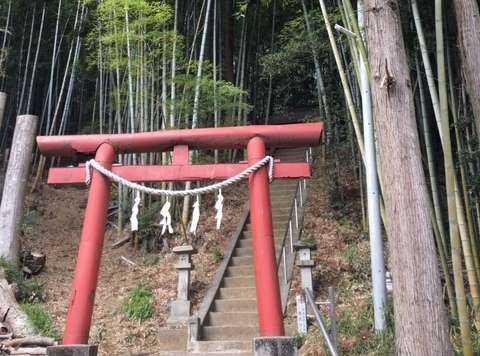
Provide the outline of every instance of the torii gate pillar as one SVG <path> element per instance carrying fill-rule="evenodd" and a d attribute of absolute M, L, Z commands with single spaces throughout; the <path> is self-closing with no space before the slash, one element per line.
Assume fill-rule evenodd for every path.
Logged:
<path fill-rule="evenodd" d="M 97 171 L 93 169 L 92 177 L 84 219 L 76 266 L 69 304 L 63 341 L 64 344 L 88 343 L 89 333 L 94 306 L 94 302 L 103 247 L 108 208 L 110 197 L 110 180 Z M 113 147 L 107 143 L 102 143 L 98 149 L 94 159 L 107 169 L 111 169 L 115 154 Z"/>
<path fill-rule="evenodd" d="M 250 220 L 252 228 L 253 252 L 255 278 L 259 324 L 260 336 L 283 336 L 284 332 L 283 317 L 275 256 L 275 252 L 271 208 L 269 187 L 268 168 L 264 166 L 249 177 L 249 190 Z M 265 157 L 265 142 L 259 137 L 255 137 L 249 140 L 247 147 L 248 159 L 249 164 L 252 165 Z"/>

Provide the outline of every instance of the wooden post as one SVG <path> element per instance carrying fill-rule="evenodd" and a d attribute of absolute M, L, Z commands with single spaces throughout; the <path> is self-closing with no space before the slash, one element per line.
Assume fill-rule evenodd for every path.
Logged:
<path fill-rule="evenodd" d="M 296 296 L 297 316 L 297 330 L 300 335 L 304 335 L 307 334 L 307 318 L 306 305 L 305 298 L 302 292 L 302 294 Z"/>
<path fill-rule="evenodd" d="M 4 92 L 0 92 L 0 130 L 2 127 L 3 121 L 6 108 L 7 94 Z"/>
<path fill-rule="evenodd" d="M 24 199 L 31 161 L 35 135 L 38 121 L 38 117 L 30 115 L 18 116 L 16 123 L 9 161 L 4 183 L 2 201 L 0 207 L 0 255 L 13 263 L 17 263 L 19 250 L 18 230 L 23 216 Z"/>

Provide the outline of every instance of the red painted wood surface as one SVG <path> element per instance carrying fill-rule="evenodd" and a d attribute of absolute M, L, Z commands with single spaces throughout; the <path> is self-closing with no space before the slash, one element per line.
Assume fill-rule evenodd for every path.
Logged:
<path fill-rule="evenodd" d="M 110 181 L 104 176 L 98 172 L 93 172 L 84 219 L 73 283 L 72 284 L 65 330 L 63 340 L 64 344 L 87 344 L 89 335 L 94 305 L 94 301 L 97 284 L 104 239 L 110 195 Z M 111 167 L 115 154 L 113 148 L 107 144 L 102 144 L 99 148 L 95 157 L 106 169 Z"/>
<path fill-rule="evenodd" d="M 248 163 L 239 163 L 237 164 L 186 165 L 178 165 L 162 166 L 144 165 L 134 166 L 112 165 L 112 172 L 128 180 L 135 182 L 152 182 L 175 181 L 192 181 L 223 180 L 231 177 L 250 167 Z M 77 184 L 85 182 L 85 167 L 50 168 L 48 178 L 48 184 Z M 306 163 L 274 163 L 274 178 L 306 178 L 310 177 L 310 166 Z"/>
<path fill-rule="evenodd" d="M 249 176 L 249 189 L 250 221 L 252 228 L 252 244 L 256 291 L 259 328 L 260 336 L 284 336 L 284 330 L 280 291 L 277 273 L 272 219 L 268 175 L 268 167 L 263 167 Z M 247 150 L 249 163 L 252 164 L 262 159 L 265 155 L 265 144 L 261 138 L 257 137 L 250 140 Z"/>
<path fill-rule="evenodd" d="M 103 143 L 110 143 L 114 148 L 116 153 L 145 152 L 159 152 L 173 149 L 177 145 L 187 145 L 191 149 L 241 149 L 246 147 L 250 139 L 254 137 L 261 137 L 264 141 L 267 148 L 287 148 L 316 146 L 320 143 L 320 138 L 324 123 L 309 123 L 282 125 L 265 125 L 230 127 L 175 130 L 167 130 L 129 134 L 76 135 L 54 136 L 37 136 L 37 143 L 42 155 L 71 156 L 77 153 L 94 154 L 99 146 Z"/>

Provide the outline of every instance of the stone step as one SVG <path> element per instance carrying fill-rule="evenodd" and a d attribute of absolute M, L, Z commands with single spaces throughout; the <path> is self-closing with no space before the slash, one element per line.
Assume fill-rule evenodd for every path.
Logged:
<path fill-rule="evenodd" d="M 288 150 L 283 150 L 280 152 L 276 152 L 274 155 L 274 157 L 281 160 L 281 159 L 293 157 L 304 158 L 306 157 L 306 150 L 304 149 L 290 149 Z"/>
<path fill-rule="evenodd" d="M 195 354 L 207 355 L 212 354 L 219 356 L 224 355 L 252 355 L 253 341 L 251 340 L 246 341 L 242 340 L 228 340 L 223 341 L 198 341 L 193 343 L 192 346 L 193 348 L 192 353 Z"/>
<path fill-rule="evenodd" d="M 291 204 L 287 204 L 289 205 L 274 208 L 272 211 L 272 217 L 277 216 L 281 216 L 283 215 L 288 216 L 290 212 L 291 208 Z"/>
<path fill-rule="evenodd" d="M 246 247 L 237 247 L 234 251 L 234 257 L 242 257 L 253 256 L 253 254 L 252 247 L 250 246 Z M 275 239 L 275 248 L 277 255 L 280 251 L 280 242 L 281 242 L 279 237 L 278 235 Z"/>
<path fill-rule="evenodd" d="M 278 208 L 284 209 L 289 208 L 292 204 L 293 200 L 295 196 L 294 193 L 290 193 L 278 192 L 277 193 L 273 193 L 271 196 L 271 205 L 272 211 Z"/>
<path fill-rule="evenodd" d="M 286 196 L 284 197 L 292 196 L 295 194 L 298 186 L 297 184 L 293 185 L 272 185 L 269 187 L 270 191 L 270 195 L 271 199 L 277 197 Z"/>
<path fill-rule="evenodd" d="M 253 264 L 253 259 L 251 255 L 249 256 L 244 256 L 232 257 L 230 264 L 233 266 L 243 266 L 247 265 L 248 266 L 252 266 Z"/>
<path fill-rule="evenodd" d="M 287 196 L 282 196 L 278 197 L 272 196 L 271 200 L 271 204 L 272 208 L 276 207 L 289 208 L 293 205 L 294 194 Z"/>
<path fill-rule="evenodd" d="M 291 201 L 293 200 L 293 196 L 290 198 L 291 197 L 286 197 L 286 199 L 288 198 L 288 203 L 277 204 L 272 206 L 272 213 L 280 212 L 284 212 L 290 210 L 291 204 L 292 206 Z"/>
<path fill-rule="evenodd" d="M 275 227 L 275 225 L 280 223 L 281 224 L 285 223 L 289 220 L 290 214 L 290 209 L 277 213 L 273 214 L 272 215 L 272 221 L 274 225 Z"/>
<path fill-rule="evenodd" d="M 277 179 L 271 184 L 269 185 L 270 189 L 278 188 L 289 189 L 296 189 L 297 185 L 298 185 L 298 181 L 297 179 L 293 180 L 285 180 Z"/>
<path fill-rule="evenodd" d="M 240 239 L 237 244 L 237 248 L 241 248 L 252 247 L 252 239 L 250 238 L 242 238 L 244 239 Z M 281 234 L 280 231 L 278 234 L 274 232 L 274 241 L 276 249 L 278 250 L 280 246 L 285 233 L 285 231 L 284 230 Z"/>
<path fill-rule="evenodd" d="M 214 311 L 221 312 L 257 312 L 256 298 L 245 298 L 243 299 L 216 299 L 214 302 Z"/>
<path fill-rule="evenodd" d="M 253 273 L 254 269 L 253 270 L 253 265 L 245 265 L 241 266 L 229 266 L 227 270 L 226 275 L 228 277 L 253 277 Z"/>
<path fill-rule="evenodd" d="M 287 161 L 292 160 L 295 162 L 305 162 L 306 160 L 306 156 L 305 152 L 299 153 L 301 152 L 295 152 L 293 153 L 288 153 L 282 154 L 279 156 L 276 155 L 275 158 L 279 159 L 282 163 L 282 161 L 286 162 Z"/>
<path fill-rule="evenodd" d="M 258 314 L 254 312 L 210 312 L 208 315 L 207 326 L 230 326 L 233 324 L 237 326 L 257 326 L 258 320 Z"/>
<path fill-rule="evenodd" d="M 238 241 L 237 244 L 237 248 L 241 248 L 252 247 L 252 240 L 250 236 L 243 238 Z"/>
<path fill-rule="evenodd" d="M 288 211 L 288 213 L 284 213 L 280 214 L 272 215 L 272 222 L 275 228 L 278 224 L 282 224 L 288 222 L 290 216 L 289 213 L 291 211 Z"/>
<path fill-rule="evenodd" d="M 251 287 L 241 287 L 235 288 L 237 287 L 227 288 L 220 288 L 218 295 L 218 299 L 224 299 L 222 300 L 231 299 L 244 299 L 242 298 L 251 299 L 256 298 L 256 290 L 255 286 Z"/>
<path fill-rule="evenodd" d="M 235 351 L 227 350 L 224 352 L 219 351 L 213 352 L 194 352 L 170 354 L 166 353 L 161 353 L 158 355 L 173 356 L 189 356 L 193 355 L 210 356 L 252 356 L 252 351 Z M 200 342 L 218 342 L 222 343 L 224 341 L 197 341 Z"/>
<path fill-rule="evenodd" d="M 169 352 L 178 351 L 184 351 L 187 346 L 187 329 L 185 328 L 172 329 L 166 328 L 161 328 L 158 333 L 157 338 L 160 351 L 171 351 Z"/>
<path fill-rule="evenodd" d="M 251 276 L 246 277 L 225 277 L 223 280 L 223 287 L 227 288 L 234 287 L 254 287 L 255 285 L 254 278 L 253 276 Z"/>
<path fill-rule="evenodd" d="M 251 339 L 258 335 L 258 326 L 206 326 L 202 328 L 202 339 L 210 341 L 211 340 L 248 340 L 252 343 Z"/>
<path fill-rule="evenodd" d="M 252 254 L 252 247 L 250 246 L 246 247 L 236 247 L 234 251 L 234 256 L 251 256 Z"/>
<path fill-rule="evenodd" d="M 288 187 L 283 187 L 279 186 L 279 187 L 274 186 L 270 186 L 271 199 L 272 198 L 275 196 L 278 196 L 291 194 L 295 194 L 296 192 L 296 186 Z"/>
<path fill-rule="evenodd" d="M 279 234 L 283 234 L 285 231 L 287 227 L 288 222 L 288 218 L 285 218 L 280 221 L 274 222 L 274 236 L 276 236 Z M 243 232 L 250 233 L 251 231 L 251 224 L 249 223 L 245 225 Z"/>
<path fill-rule="evenodd" d="M 239 241 L 244 240 L 249 240 L 251 239 L 251 235 L 250 226 L 248 223 L 248 230 L 247 228 L 247 224 L 244 230 L 242 232 L 242 236 L 241 236 Z M 285 233 L 286 227 L 286 223 L 284 228 L 283 229 L 278 227 L 276 229 L 274 226 L 274 230 L 273 232 L 275 237 L 279 236 L 283 236 Z M 238 244 L 237 247 L 240 247 Z"/>

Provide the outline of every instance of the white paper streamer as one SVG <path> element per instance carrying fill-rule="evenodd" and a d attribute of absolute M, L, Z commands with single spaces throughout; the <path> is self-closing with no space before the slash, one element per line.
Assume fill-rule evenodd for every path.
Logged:
<path fill-rule="evenodd" d="M 160 211 L 160 215 L 163 217 L 160 223 L 162 227 L 161 235 L 163 235 L 166 231 L 168 227 L 168 231 L 171 235 L 173 233 L 173 229 L 171 223 L 171 216 L 169 211 L 171 204 L 168 198 Z"/>
<path fill-rule="evenodd" d="M 138 190 L 136 193 L 136 197 L 135 197 L 133 206 L 132 207 L 132 213 L 130 218 L 131 230 L 132 232 L 137 231 L 138 231 L 138 221 L 139 205 L 141 201 L 140 194 L 140 193 Z"/>
<path fill-rule="evenodd" d="M 223 205 L 224 197 L 223 197 L 221 189 L 220 189 L 217 196 L 217 202 L 216 200 L 215 208 L 217 211 L 215 218 L 216 218 L 217 222 L 216 227 L 218 231 L 220 229 L 223 216 Z"/>
<path fill-rule="evenodd" d="M 190 233 L 191 233 L 195 234 L 198 226 L 200 215 L 200 207 L 199 196 L 197 195 L 196 201 L 193 205 L 192 217 L 191 220 L 190 229 Z"/>

